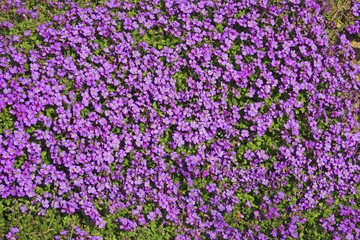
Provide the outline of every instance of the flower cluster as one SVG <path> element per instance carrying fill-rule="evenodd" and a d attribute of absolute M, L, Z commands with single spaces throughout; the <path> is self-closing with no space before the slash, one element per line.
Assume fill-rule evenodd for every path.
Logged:
<path fill-rule="evenodd" d="M 17 233 L 19 232 L 19 229 L 15 227 L 11 228 L 9 232 L 5 235 L 5 239 L 10 240 L 14 240 L 18 239 Z"/>
<path fill-rule="evenodd" d="M 351 34 L 356 35 L 356 34 L 360 34 L 360 1 L 356 0 L 353 0 L 352 3 L 352 9 L 351 7 L 352 14 L 355 19 L 354 23 L 348 27 L 347 31 Z"/>
<path fill-rule="evenodd" d="M 27 198 L 40 209 L 39 215 L 43 215 L 50 209 L 57 209 L 65 214 L 84 214 L 99 228 L 105 228 L 110 215 L 114 215 L 120 231 L 133 231 L 154 221 L 176 225 L 178 229 L 177 239 L 195 239 L 297 238 L 308 221 L 307 214 L 325 205 L 338 210 L 336 214 L 316 219 L 326 232 L 337 238 L 360 238 L 360 216 L 356 201 L 360 179 L 359 124 L 356 118 L 360 110 L 353 106 L 358 100 L 360 83 L 355 79 L 360 67 L 350 63 L 356 56 L 344 34 L 337 45 L 330 45 L 321 6 L 315 0 L 171 1 L 119 1 L 113 0 L 94 7 L 82 7 L 70 1 L 50 3 L 57 8 L 69 8 L 64 14 L 56 15 L 50 21 L 20 35 L 0 36 L 0 111 L 8 113 L 13 122 L 11 127 L 0 130 L 0 198 Z M 269 230 L 270 222 L 280 219 L 281 224 Z M 76 227 L 76 235 L 89 235 Z M 345 199 L 341 208 L 334 199 Z M 27 39 L 37 41 L 28 48 Z"/>
<path fill-rule="evenodd" d="M 10 0 L 0 3 L 0 13 L 5 15 L 5 13 L 9 12 L 13 13 L 16 17 L 13 19 L 29 19 L 27 18 L 35 19 L 37 18 L 39 14 L 38 15 L 39 8 L 35 7 L 30 10 L 26 8 L 26 2 L 24 2 L 20 0 Z M 10 22 L 12 21 L 6 20 L 8 21 L 0 22 L 0 27 L 6 29 L 11 28 L 13 27 L 15 23 Z"/>

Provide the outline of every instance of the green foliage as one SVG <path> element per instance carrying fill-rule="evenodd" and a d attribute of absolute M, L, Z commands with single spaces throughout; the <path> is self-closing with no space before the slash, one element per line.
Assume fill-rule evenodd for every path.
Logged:
<path fill-rule="evenodd" d="M 67 79 L 60 79 L 60 83 L 64 85 L 65 85 L 65 90 L 64 88 L 63 92 L 66 96 L 69 92 L 70 91 L 72 90 L 73 86 L 73 80 Z M 77 92 L 76 92 L 76 94 L 81 94 Z"/>
<path fill-rule="evenodd" d="M 14 118 L 10 113 L 10 109 L 8 108 L 4 108 L 0 114 L 0 134 L 3 133 L 4 130 L 8 130 L 12 131 L 14 128 Z"/>
<path fill-rule="evenodd" d="M 268 210 L 263 210 L 259 207 L 261 203 L 262 199 L 257 199 L 251 194 L 242 192 L 238 194 L 239 203 L 232 213 L 225 216 L 225 218 L 231 227 L 239 228 L 241 230 L 249 229 L 256 224 L 260 224 L 260 231 L 269 235 L 271 235 L 271 231 L 275 228 L 279 228 L 280 226 L 290 222 L 293 215 L 290 216 L 285 210 L 290 206 L 291 201 L 286 204 L 283 203 L 276 206 L 279 209 L 280 217 L 269 219 L 268 220 L 263 218 L 259 222 L 254 216 L 254 212 L 259 211 L 260 215 L 265 214 Z M 333 208 L 320 203 L 319 207 L 304 213 L 299 213 L 298 217 L 305 217 L 307 220 L 304 225 L 298 225 L 298 231 L 300 239 L 330 239 L 331 235 L 323 230 L 320 222 L 320 218 L 326 217 L 333 213 Z M 244 205 L 248 200 L 251 204 L 251 207 Z"/>
<path fill-rule="evenodd" d="M 18 199 L 0 199 L 0 238 L 3 238 L 5 234 L 13 227 L 18 227 L 20 231 L 18 234 L 20 240 L 31 239 L 51 239 L 63 230 L 68 230 L 75 238 L 75 233 L 72 232 L 73 226 L 77 226 L 87 231 L 92 236 L 101 236 L 105 239 L 172 239 L 176 236 L 177 230 L 176 226 L 172 225 L 165 225 L 158 221 L 154 221 L 145 226 L 141 226 L 132 232 L 128 232 L 122 231 L 114 221 L 121 214 L 122 216 L 126 215 L 131 216 L 131 211 L 127 209 L 117 214 L 108 215 L 107 220 L 107 224 L 103 229 L 95 228 L 86 216 L 80 212 L 70 215 L 64 214 L 57 210 L 49 209 L 44 216 L 38 215 L 37 207 L 31 206 L 29 201 Z M 23 206 L 26 206 L 28 213 L 22 213 L 19 208 Z"/>
<path fill-rule="evenodd" d="M 41 156 L 43 163 L 48 164 L 52 163 L 51 162 L 51 160 L 50 156 L 47 151 L 42 151 L 41 154 Z"/>
<path fill-rule="evenodd" d="M 152 106 L 155 111 L 161 116 L 164 116 L 164 113 L 160 110 L 160 106 L 157 102 L 153 102 Z"/>
<path fill-rule="evenodd" d="M 144 42 L 148 43 L 150 47 L 153 47 L 160 50 L 164 48 L 165 46 L 171 48 L 175 47 L 177 44 L 181 43 L 181 39 L 179 38 L 175 38 L 175 37 L 165 33 L 163 29 L 158 27 L 145 31 L 147 32 L 143 35 L 142 35 L 136 30 L 131 32 L 131 34 L 136 44 L 140 42 Z"/>
<path fill-rule="evenodd" d="M 24 200 L 8 199 L 0 199 L 0 237 L 2 238 L 6 232 L 8 232 L 11 227 L 18 227 L 20 231 L 18 235 L 20 239 L 53 239 L 54 235 L 59 233 L 62 230 L 67 227 L 70 222 L 66 221 L 70 218 L 63 218 L 62 214 L 60 214 L 54 210 L 50 210 L 43 216 L 38 216 L 35 208 L 31 206 L 29 202 Z M 26 206 L 30 213 L 25 214 L 20 211 L 20 206 Z"/>
<path fill-rule="evenodd" d="M 46 112 L 46 116 L 52 119 L 56 116 L 56 110 L 52 107 L 47 107 L 45 111 Z"/>
<path fill-rule="evenodd" d="M 87 108 L 85 108 L 81 110 L 81 116 L 84 118 L 86 118 L 91 111 Z"/>
<path fill-rule="evenodd" d="M 173 77 L 176 81 L 176 89 L 179 90 L 183 90 L 183 91 L 187 89 L 187 86 L 186 81 L 188 77 L 188 76 L 185 71 L 184 73 L 183 71 L 181 72 L 177 72 L 177 73 L 173 75 Z"/>
<path fill-rule="evenodd" d="M 27 157 L 27 156 L 28 155 L 24 154 L 20 156 L 15 159 L 14 164 L 14 168 L 20 168 L 25 161 L 26 161 Z"/>
<path fill-rule="evenodd" d="M 169 143 L 172 139 L 172 131 L 171 129 L 167 129 L 167 131 L 166 129 L 163 136 L 160 140 L 160 143 L 165 147 L 165 151 L 169 153 L 171 153 L 173 150 L 169 148 Z"/>

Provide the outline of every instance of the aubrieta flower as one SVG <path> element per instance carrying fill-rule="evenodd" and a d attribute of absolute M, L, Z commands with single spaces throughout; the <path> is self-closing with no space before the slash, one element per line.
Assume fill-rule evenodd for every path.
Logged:
<path fill-rule="evenodd" d="M 355 79 L 360 69 L 351 63 L 355 56 L 345 35 L 339 36 L 339 42 L 333 45 L 329 43 L 325 20 L 321 14 L 322 5 L 316 0 L 280 2 L 258 0 L 248 1 L 144 1 L 126 2 L 111 0 L 92 8 L 70 1 L 48 3 L 65 11 L 33 30 L 25 30 L 23 34 L 0 37 L 0 110 L 13 123 L 0 132 L 0 198 L 27 198 L 40 206 L 39 215 L 50 209 L 58 209 L 65 214 L 86 214 L 99 229 L 107 224 L 102 213 L 108 211 L 119 216 L 114 222 L 124 231 L 132 231 L 158 220 L 166 224 L 176 224 L 178 231 L 177 239 L 200 239 L 205 236 L 214 239 L 238 239 L 297 238 L 305 221 L 295 216 L 314 210 L 324 201 L 333 207 L 336 198 L 354 195 L 360 179 L 358 164 L 359 124 L 356 118 L 360 110 L 353 105 L 359 100 L 360 83 Z M 359 212 L 354 204 L 339 208 L 339 215 L 319 218 L 319 224 L 336 238 L 359 238 Z M 246 209 L 251 219 L 280 220 L 284 225 L 269 229 L 249 219 L 248 227 L 240 228 L 226 217 L 240 208 Z M 1 10 L 15 9 L 19 17 L 36 17 L 38 9 L 26 10 L 22 1 L 8 1 Z M 102 239 L 90 236 L 84 229 L 74 226 L 73 233 L 79 238 Z M 42 40 L 32 49 L 22 49 L 29 36 Z M 14 26 L 11 22 L 3 22 L 4 33 Z M 359 5 L 355 0 L 352 9 L 354 16 L 358 15 Z M 4 237 L 16 239 L 16 231 L 12 230 Z M 357 33 L 357 21 L 348 32 Z M 295 188 L 290 196 L 287 188 L 291 184 Z M 293 217 L 288 221 L 282 221 L 285 215 Z M 35 190 L 51 187 L 50 192 Z M 20 210 L 26 215 L 27 210 L 25 204 Z M 130 214 L 119 215 L 119 209 Z M 256 199 L 241 199 L 250 195 Z M 65 229 L 59 236 L 67 236 Z"/>

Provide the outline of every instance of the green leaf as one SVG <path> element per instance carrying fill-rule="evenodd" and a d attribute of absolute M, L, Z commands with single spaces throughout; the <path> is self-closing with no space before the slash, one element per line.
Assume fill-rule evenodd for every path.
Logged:
<path fill-rule="evenodd" d="M 28 157 L 24 154 L 20 156 L 15 159 L 14 164 L 14 168 L 20 168 L 25 161 L 26 161 L 26 157 Z"/>
<path fill-rule="evenodd" d="M 47 157 L 46 159 L 47 155 L 47 152 L 46 151 L 42 151 L 41 153 L 41 157 L 44 163 L 45 161 L 46 163 Z"/>
<path fill-rule="evenodd" d="M 86 108 L 82 109 L 80 113 L 81 113 L 81 117 L 84 118 L 86 118 L 90 112 L 90 110 Z"/>

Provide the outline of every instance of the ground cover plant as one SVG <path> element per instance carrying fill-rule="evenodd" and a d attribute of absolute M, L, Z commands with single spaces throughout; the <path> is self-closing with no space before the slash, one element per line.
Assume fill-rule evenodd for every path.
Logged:
<path fill-rule="evenodd" d="M 354 47 L 359 41 L 359 1 L 349 1 L 343 9 L 340 1 L 291 0 L 191 1 L 164 0 L 94 1 L 32 1 L 9 0 L 0 2 L 0 238 L 15 239 L 360 239 L 360 181 L 359 73 Z"/>

